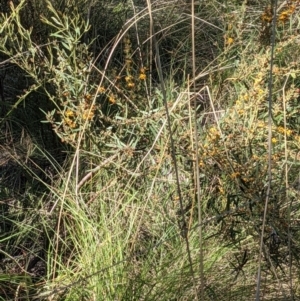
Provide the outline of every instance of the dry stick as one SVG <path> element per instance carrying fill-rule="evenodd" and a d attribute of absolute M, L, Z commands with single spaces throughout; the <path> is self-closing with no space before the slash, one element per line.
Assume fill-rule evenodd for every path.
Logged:
<path fill-rule="evenodd" d="M 152 11 L 151 4 L 150 0 L 147 0 L 147 5 L 148 9 L 150 26 L 149 27 L 149 35 L 150 39 L 149 52 L 149 76 L 151 80 L 152 76 L 153 70 L 152 70 L 153 52 L 153 24 Z M 149 91 L 153 90 L 152 89 L 152 84 L 150 79 L 149 83 Z"/>
<path fill-rule="evenodd" d="M 194 82 L 198 81 L 197 80 L 202 78 L 215 72 L 223 71 L 224 70 L 236 68 L 236 64 L 230 64 L 225 66 L 219 67 L 215 67 L 217 68 L 208 71 L 199 73 L 198 75 L 193 78 L 191 85 L 194 85 Z"/>
<path fill-rule="evenodd" d="M 169 111 L 168 107 L 166 91 L 164 81 L 161 64 L 160 59 L 160 55 L 157 41 L 155 35 L 153 37 L 153 41 L 155 48 L 156 56 L 155 54 L 158 74 L 159 76 L 161 87 L 166 114 L 167 120 L 167 124 L 170 137 L 171 154 L 174 166 L 176 181 L 177 191 L 179 199 L 181 215 L 181 221 L 180 226 L 182 234 L 186 244 L 188 259 L 192 276 L 195 293 L 195 299 L 198 300 L 198 296 L 196 283 L 194 273 L 193 266 L 190 249 L 188 235 L 188 231 L 184 214 L 184 211 L 182 195 L 180 185 L 176 155 L 174 141 L 172 133 L 171 123 Z M 153 30 L 154 32 L 154 27 Z"/>
<path fill-rule="evenodd" d="M 137 49 L 141 65 L 142 68 L 145 68 L 143 60 L 143 58 L 141 46 L 140 40 L 137 23 L 138 23 L 137 20 L 134 24 L 136 33 L 136 37 L 138 46 L 138 49 Z M 150 89 L 149 88 L 146 81 L 145 80 L 145 85 L 144 85 L 146 92 L 149 108 L 151 107 L 151 102 L 150 104 L 151 98 L 151 80 L 149 81 Z M 136 16 L 136 12 L 135 5 L 133 1 L 134 0 L 131 0 L 132 10 L 133 8 L 134 17 Z"/>
<path fill-rule="evenodd" d="M 109 163 L 110 163 L 117 157 L 119 153 L 115 153 L 115 154 L 108 158 L 101 164 L 97 166 L 88 172 L 81 180 L 78 184 L 77 186 L 78 190 L 89 180 L 91 179 L 93 175 L 97 172 L 103 167 Z"/>
<path fill-rule="evenodd" d="M 289 187 L 288 180 L 288 174 L 287 155 L 288 157 L 287 150 L 287 132 L 286 127 L 287 129 L 286 112 L 286 99 L 285 88 L 289 78 L 289 74 L 285 81 L 283 88 L 283 101 L 284 131 L 284 145 L 285 149 L 284 153 L 285 159 L 285 191 L 287 192 Z M 291 218 L 292 198 L 291 198 L 289 207 L 288 208 L 288 242 L 289 262 L 289 274 L 290 288 L 291 300 L 294 300 L 293 286 L 292 271 L 292 262 L 291 241 L 291 234 L 290 230 Z"/>
<path fill-rule="evenodd" d="M 268 92 L 269 93 L 268 98 L 268 182 L 267 191 L 264 210 L 262 227 L 260 243 L 259 256 L 258 268 L 257 281 L 256 294 L 255 301 L 260 301 L 261 271 L 262 254 L 264 242 L 264 235 L 266 220 L 268 205 L 269 200 L 271 191 L 272 171 L 272 102 L 273 80 L 273 71 L 274 55 L 276 27 L 276 18 L 277 4 L 277 0 L 273 0 L 273 13 L 272 28 L 271 35 L 272 33 L 271 42 L 271 49 L 270 66 L 270 70 Z"/>
<path fill-rule="evenodd" d="M 195 144 L 194 137 L 194 127 L 192 111 L 194 106 L 192 108 L 192 103 L 191 99 L 192 96 L 196 97 L 197 94 L 193 93 L 190 92 L 190 86 L 189 81 L 190 83 L 190 78 L 188 74 L 187 84 L 188 83 L 187 89 L 188 103 L 188 117 L 189 129 L 191 146 L 193 162 L 193 164 L 195 164 L 195 160 L 194 156 L 195 150 L 194 142 Z M 193 214 L 195 206 L 196 197 L 194 197 L 192 203 L 191 212 L 189 221 L 188 225 L 188 229 L 190 230 L 192 226 L 194 214 Z M 196 192 L 196 186 L 195 182 L 196 176 L 194 172 L 194 177 L 195 191 L 194 196 Z M 195 169 L 192 170 L 195 171 Z"/>
<path fill-rule="evenodd" d="M 194 121 L 195 123 L 194 128 L 195 152 L 194 157 L 195 155 L 194 173 L 196 188 L 196 192 L 198 209 L 198 213 L 199 233 L 199 246 L 200 250 L 199 251 L 200 263 L 199 267 L 200 271 L 200 299 L 204 301 L 204 269 L 203 264 L 204 260 L 203 255 L 204 257 L 203 250 L 203 240 L 202 233 L 203 229 L 202 224 L 202 210 L 200 194 L 200 180 L 199 165 L 199 161 L 198 138 L 197 114 L 196 88 L 196 82 L 194 79 L 193 83 L 194 101 Z M 195 19 L 194 4 L 194 0 L 191 0 L 191 20 L 192 42 L 192 64 L 193 80 L 196 76 L 195 41 Z"/>

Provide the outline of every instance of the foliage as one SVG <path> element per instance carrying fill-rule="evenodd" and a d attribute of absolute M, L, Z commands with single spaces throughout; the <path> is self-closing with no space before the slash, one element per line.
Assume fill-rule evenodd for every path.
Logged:
<path fill-rule="evenodd" d="M 270 75 L 273 8 L 265 1 L 227 1 L 226 6 L 215 1 L 208 1 L 195 5 L 195 38 L 191 33 L 191 10 L 185 1 L 148 1 L 148 6 L 142 1 L 28 1 L 1 3 L 0 30 L 1 79 L 0 83 L 1 119 L 0 194 L 1 198 L 0 267 L 0 297 L 4 300 L 174 300 L 199 299 L 201 290 L 206 300 L 247 300 L 254 295 L 265 201 L 269 197 L 263 251 L 263 292 L 269 300 L 298 296 L 299 239 L 298 220 L 300 131 L 299 126 L 299 60 L 297 55 L 299 22 L 297 15 L 299 3 L 295 1 L 279 3 L 276 19 L 276 45 L 271 80 Z M 200 192 L 196 188 L 193 168 L 197 158 L 199 162 Z M 270 84 L 273 88 L 272 103 L 272 124 L 268 122 Z M 175 141 L 176 169 L 172 160 L 171 134 Z M 201 223 L 203 252 L 200 259 L 199 223 Z M 268 196 L 270 162 L 272 177 L 270 192 Z M 204 278 L 198 271 L 203 258 Z M 268 145 L 268 135 L 272 133 L 272 146 Z M 196 47 L 195 57 L 191 56 L 193 43 Z M 195 203 L 197 194 L 201 199 L 201 206 Z M 196 153 L 195 136 L 199 139 Z M 162 67 L 159 71 L 158 56 Z M 169 132 L 168 115 L 171 123 Z"/>

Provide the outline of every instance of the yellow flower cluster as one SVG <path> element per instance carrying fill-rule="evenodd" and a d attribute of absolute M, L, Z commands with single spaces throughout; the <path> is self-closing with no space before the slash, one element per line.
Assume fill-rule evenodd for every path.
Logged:
<path fill-rule="evenodd" d="M 233 179 L 237 179 L 236 178 L 240 177 L 240 172 L 234 172 L 229 176 Z"/>
<path fill-rule="evenodd" d="M 91 109 L 85 109 L 82 114 L 82 119 L 85 120 L 92 120 L 94 117 L 95 106 L 92 106 Z"/>
<path fill-rule="evenodd" d="M 286 6 L 285 6 L 284 10 L 279 13 L 278 18 L 277 18 L 279 22 L 284 23 L 288 21 L 293 13 L 294 13 L 296 9 L 296 5 L 294 4 L 290 4 Z M 261 19 L 263 23 L 271 23 L 272 21 L 273 15 L 271 6 L 267 6 L 261 16 Z"/>
<path fill-rule="evenodd" d="M 106 90 L 105 87 L 101 86 L 98 88 L 98 93 L 103 94 L 104 94 Z"/>
<path fill-rule="evenodd" d="M 107 99 L 111 104 L 115 104 L 117 102 L 117 98 L 115 94 L 111 92 L 109 93 L 107 93 Z M 100 94 L 106 94 L 107 90 L 104 86 L 100 86 L 97 91 Z M 90 111 L 90 116 L 92 116 L 93 110 L 91 113 Z M 119 80 L 120 79 L 118 75 L 117 80 Z M 86 118 L 89 119 L 91 118 Z M 85 116 L 87 116 L 86 114 Z"/>
<path fill-rule="evenodd" d="M 74 117 L 75 114 L 74 111 L 73 111 L 69 109 L 67 109 L 66 113 L 65 111 L 65 116 L 68 118 L 72 117 L 70 118 Z"/>
<path fill-rule="evenodd" d="M 65 118 L 64 121 L 67 126 L 72 129 L 76 127 L 76 123 L 71 119 L 69 118 Z"/>
<path fill-rule="evenodd" d="M 296 7 L 295 5 L 291 5 L 287 7 L 286 8 L 286 9 L 281 12 L 278 17 L 278 20 L 282 23 L 284 23 L 288 21 L 293 13 L 295 12 Z"/>
<path fill-rule="evenodd" d="M 225 41 L 225 44 L 228 46 L 232 45 L 234 43 L 234 39 L 231 37 L 227 37 Z"/>
<path fill-rule="evenodd" d="M 288 137 L 292 135 L 293 131 L 290 129 L 285 128 L 281 126 L 280 126 L 278 127 L 277 128 L 277 132 L 282 134 L 286 134 L 287 137 L 288 135 Z"/>
<path fill-rule="evenodd" d="M 133 77 L 130 75 L 129 75 L 125 77 L 125 80 L 128 88 L 130 88 L 130 89 L 135 87 L 134 80 L 133 82 Z"/>
<path fill-rule="evenodd" d="M 84 121 L 89 120 L 89 121 L 93 119 L 95 114 L 96 106 L 90 103 L 93 96 L 90 94 L 86 94 L 83 99 L 81 103 L 76 109 L 77 110 L 73 109 L 67 108 L 63 115 L 64 116 L 63 121 L 66 126 L 71 129 L 73 129 L 80 125 L 80 120 Z"/>
<path fill-rule="evenodd" d="M 146 68 L 141 68 L 140 71 L 139 79 L 141 80 L 145 80 L 146 78 Z"/>
<path fill-rule="evenodd" d="M 109 95 L 111 96 L 108 97 L 108 101 L 112 104 L 115 104 L 116 102 L 116 98 L 114 94 L 113 93 Z"/>
<path fill-rule="evenodd" d="M 212 141 L 218 140 L 220 137 L 219 130 L 215 127 L 211 127 L 209 130 L 209 135 Z"/>
<path fill-rule="evenodd" d="M 255 87 L 253 88 L 256 88 L 262 84 L 264 77 L 264 73 L 262 72 L 258 72 L 255 78 L 253 86 Z"/>
<path fill-rule="evenodd" d="M 68 127 L 72 129 L 76 127 L 76 122 L 74 120 L 75 115 L 74 111 L 73 111 L 69 109 L 67 109 L 64 115 L 64 122 Z"/>
<path fill-rule="evenodd" d="M 297 134 L 294 138 L 295 141 L 300 144 L 300 136 L 298 135 Z"/>
<path fill-rule="evenodd" d="M 272 19 L 273 15 L 271 6 L 267 6 L 261 16 L 261 19 L 263 23 L 271 23 L 272 21 Z"/>

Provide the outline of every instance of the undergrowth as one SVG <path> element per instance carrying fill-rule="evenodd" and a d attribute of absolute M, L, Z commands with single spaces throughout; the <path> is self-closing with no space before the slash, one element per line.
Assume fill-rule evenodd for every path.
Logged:
<path fill-rule="evenodd" d="M 86 1 L 28 1 L 1 3 L 0 28 L 1 77 L 0 86 L 1 107 L 0 204 L 1 211 L 0 266 L 0 299 L 5 300 L 199 300 L 201 295 L 206 300 L 248 300 L 255 295 L 265 200 L 269 198 L 263 241 L 261 298 L 265 300 L 296 300 L 299 296 L 298 282 L 299 252 L 299 108 L 298 9 L 299 1 L 280 2 L 275 17 L 267 1 L 227 1 L 227 6 L 214 0 L 195 5 L 195 16 L 184 1 L 147 2 L 137 1 L 90 2 Z M 272 86 L 272 148 L 268 144 L 268 96 L 270 81 L 271 23 L 277 17 L 276 40 Z M 192 57 L 191 17 L 195 20 L 196 57 Z M 195 161 L 199 162 L 200 191 L 196 189 Z M 268 196 L 268 180 L 269 157 L 272 171 L 271 192 Z M 171 137 L 175 142 L 174 150 L 170 143 Z M 174 153 L 177 164 L 177 174 L 174 165 Z M 170 132 L 167 115 L 171 116 Z M 195 134 L 199 142 L 196 149 Z M 203 217 L 199 221 L 199 209 Z"/>

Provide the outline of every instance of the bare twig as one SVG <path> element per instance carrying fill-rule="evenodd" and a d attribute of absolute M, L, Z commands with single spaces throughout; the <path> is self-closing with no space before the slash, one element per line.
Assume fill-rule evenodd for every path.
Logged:
<path fill-rule="evenodd" d="M 202 218 L 203 220 L 202 213 L 202 207 L 200 191 L 200 179 L 199 162 L 198 137 L 197 114 L 197 104 L 196 97 L 194 97 L 194 126 L 195 152 L 194 169 L 195 185 L 197 201 L 198 209 L 198 213 L 199 233 L 199 256 L 200 264 L 199 268 L 200 272 L 200 299 L 204 301 L 204 268 L 203 237 Z M 193 92 L 196 93 L 196 66 L 195 31 L 195 17 L 194 6 L 195 4 L 193 0 L 191 2 L 191 16 L 192 46 L 193 78 L 194 79 L 193 84 Z"/>
<path fill-rule="evenodd" d="M 270 70 L 269 74 L 270 74 L 269 78 L 268 93 L 268 176 L 267 191 L 264 209 L 262 226 L 260 242 L 259 256 L 258 269 L 257 280 L 256 295 L 255 300 L 258 301 L 260 300 L 261 272 L 262 255 L 264 244 L 264 235 L 267 213 L 269 200 L 271 191 L 272 173 L 272 119 L 273 121 L 272 114 L 272 103 L 273 81 L 273 72 L 274 54 L 275 42 L 276 28 L 276 24 L 277 0 L 273 0 L 273 13 L 272 28 L 271 47 Z"/>
<path fill-rule="evenodd" d="M 102 168 L 113 161 L 118 155 L 120 153 L 115 153 L 115 154 L 108 158 L 101 164 L 89 171 L 81 180 L 78 184 L 77 189 L 78 187 L 78 190 L 89 180 L 93 177 L 92 176 Z"/>

